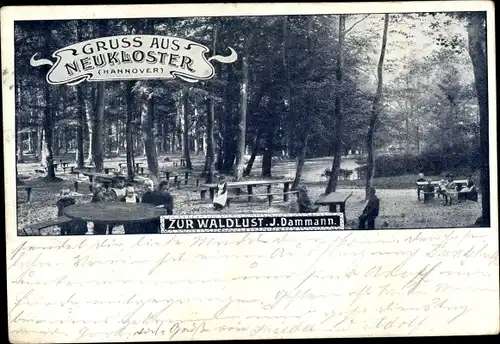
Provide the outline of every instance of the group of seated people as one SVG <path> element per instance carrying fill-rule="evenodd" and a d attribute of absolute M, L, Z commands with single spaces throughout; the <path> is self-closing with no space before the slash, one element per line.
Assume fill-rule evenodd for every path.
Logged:
<path fill-rule="evenodd" d="M 418 195 L 420 200 L 420 194 L 423 190 L 424 198 L 424 203 L 428 202 L 436 194 L 443 197 L 445 201 L 444 205 L 452 205 L 453 201 L 459 199 L 460 194 L 464 195 L 464 198 L 470 200 L 477 202 L 478 200 L 478 192 L 470 174 L 469 175 L 465 186 L 460 186 L 455 181 L 454 175 L 449 173 L 442 179 L 439 182 L 436 187 L 432 182 L 431 179 L 424 178 L 424 174 L 420 173 L 417 182 L 428 182 L 424 186 L 417 189 Z"/>
<path fill-rule="evenodd" d="M 91 201 L 93 203 L 115 202 L 138 203 L 144 203 L 153 205 L 156 207 L 165 207 L 167 215 L 172 215 L 174 206 L 173 198 L 171 194 L 168 181 L 163 181 L 159 184 L 158 189 L 155 189 L 153 180 L 147 179 L 145 182 L 146 189 L 141 198 L 132 184 L 125 185 L 125 177 L 117 176 L 112 181 L 112 188 L 106 189 L 99 183 L 93 185 L 92 189 L 93 193 Z M 123 224 L 125 234 L 136 234 L 159 233 L 160 229 L 160 222 L 156 220 L 145 222 Z M 69 234 L 76 235 L 87 233 L 87 223 L 82 220 L 72 220 L 71 222 L 61 225 L 61 235 Z M 94 223 L 93 230 L 94 234 L 102 235 L 107 233 L 111 234 L 117 224 Z M 76 203 L 73 197 L 63 197 L 57 202 L 58 212 L 58 216 L 63 216 L 63 208 Z"/>

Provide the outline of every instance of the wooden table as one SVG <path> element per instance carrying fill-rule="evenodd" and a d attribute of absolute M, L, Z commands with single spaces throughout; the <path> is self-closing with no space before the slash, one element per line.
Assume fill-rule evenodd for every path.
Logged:
<path fill-rule="evenodd" d="M 82 174 L 88 177 L 90 182 L 93 182 L 93 178 L 100 178 L 105 180 L 109 180 L 111 181 L 115 176 L 103 173 L 93 172 L 82 172 Z"/>
<path fill-rule="evenodd" d="M 194 171 L 192 170 L 176 170 L 174 171 L 162 171 L 159 173 L 165 174 L 165 179 L 169 180 L 172 173 L 175 173 L 174 178 L 175 185 L 176 184 L 178 184 L 178 177 L 177 173 L 182 174 L 184 174 L 184 184 L 187 185 L 188 183 L 189 175 L 194 173 Z M 197 179 L 196 182 L 196 186 L 199 186 L 199 179 Z"/>
<path fill-rule="evenodd" d="M 290 184 L 293 183 L 293 180 L 256 180 L 252 181 L 227 182 L 227 189 L 238 189 L 242 187 L 247 187 L 248 195 L 248 201 L 250 202 L 253 198 L 253 188 L 259 186 L 267 186 L 267 193 L 270 193 L 272 185 L 283 184 L 283 199 L 286 203 L 289 198 L 289 194 Z M 202 187 L 208 188 L 210 195 L 211 199 L 213 200 L 215 192 L 217 188 L 218 184 L 216 183 L 211 183 L 209 184 L 203 184 Z M 201 194 L 201 198 L 204 199 L 204 193 L 202 190 Z"/>
<path fill-rule="evenodd" d="M 426 181 L 422 182 L 416 182 L 417 190 L 417 196 L 419 202 L 420 200 L 420 191 L 422 191 L 425 185 L 428 185 L 428 182 Z M 435 186 L 437 186 L 441 183 L 438 181 L 431 181 L 431 184 Z"/>
<path fill-rule="evenodd" d="M 103 224 L 122 224 L 144 222 L 156 219 L 163 215 L 167 214 L 165 208 L 157 208 L 153 205 L 141 203 L 109 202 L 103 203 L 88 203 L 69 206 L 64 209 L 64 215 L 74 219 Z"/>
<path fill-rule="evenodd" d="M 332 192 L 327 195 L 320 197 L 319 201 L 314 202 L 319 205 L 329 205 L 329 212 L 336 213 L 337 211 L 337 206 L 341 207 L 339 209 L 344 215 L 344 225 L 346 224 L 345 205 L 347 200 L 354 192 L 346 193 L 348 192 Z"/>

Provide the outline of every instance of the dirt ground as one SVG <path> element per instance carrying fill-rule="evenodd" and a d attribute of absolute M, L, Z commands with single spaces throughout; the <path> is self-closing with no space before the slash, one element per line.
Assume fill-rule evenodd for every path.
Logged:
<path fill-rule="evenodd" d="M 419 228 L 471 227 L 481 213 L 481 203 L 468 201 L 445 206 L 442 199 L 435 199 L 429 203 L 418 202 L 413 177 L 409 175 L 409 180 L 402 178 L 395 178 L 396 184 L 382 180 L 377 182 L 383 187 L 377 189 L 377 194 L 380 199 L 380 214 L 376 221 L 376 229 Z M 59 191 L 64 188 L 73 188 L 74 175 L 58 172 L 57 175 L 63 182 L 49 183 L 42 180 L 43 174 L 34 172 L 40 165 L 36 163 L 25 163 L 17 165 L 19 174 L 25 183 L 34 185 L 31 203 L 24 203 L 25 193 L 18 191 L 18 235 L 40 235 L 24 230 L 25 225 L 57 217 L 56 203 L 59 198 Z M 288 213 L 297 211 L 296 197 L 292 196 L 288 202 L 276 200 L 270 208 L 264 196 L 249 203 L 244 199 L 232 201 L 230 208 L 223 209 L 222 213 Z M 208 214 L 217 213 L 209 201 L 200 199 L 200 194 L 192 187 L 188 188 L 181 186 L 180 190 L 172 187 L 172 194 L 174 198 L 174 214 Z M 303 175 L 303 184 L 307 185 L 309 196 L 313 202 L 324 192 L 327 180 L 320 175 L 331 163 L 331 158 L 307 160 Z M 365 206 L 364 191 L 360 186 L 359 181 L 341 181 L 338 192 L 353 193 L 346 204 L 347 229 L 357 228 L 359 216 Z M 273 167 L 274 177 L 293 178 L 295 162 L 276 162 Z M 80 190 L 81 196 L 75 196 L 76 204 L 90 202 L 91 196 L 89 189 Z M 60 230 L 56 227 L 42 229 L 42 235 L 58 235 Z M 124 158 L 116 158 L 105 162 L 105 167 L 117 167 Z M 257 159 L 251 178 L 257 177 L 261 167 L 259 159 Z M 193 159 L 195 169 L 200 168 L 203 163 L 202 156 Z M 113 234 L 123 233 L 123 226 L 113 228 Z M 172 163 L 161 163 L 160 169 L 172 168 Z M 352 165 L 354 161 L 347 159 L 342 163 Z M 319 211 L 328 211 L 326 206 Z M 135 160 L 141 163 L 141 158 Z"/>

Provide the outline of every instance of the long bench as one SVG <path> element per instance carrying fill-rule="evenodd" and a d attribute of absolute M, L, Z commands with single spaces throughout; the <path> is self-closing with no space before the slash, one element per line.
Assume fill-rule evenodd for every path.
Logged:
<path fill-rule="evenodd" d="M 61 216 L 54 219 L 52 219 L 32 224 L 26 226 L 24 230 L 27 234 L 26 229 L 29 229 L 30 231 L 37 230 L 40 236 L 41 234 L 41 229 L 56 226 L 70 222 L 72 219 L 66 216 Z"/>
<path fill-rule="evenodd" d="M 271 207 L 273 199 L 273 196 L 280 196 L 294 194 L 296 194 L 300 191 L 296 190 L 291 190 L 293 191 L 281 192 L 275 192 L 255 194 L 246 194 L 232 195 L 227 197 L 227 207 L 230 207 L 230 204 L 232 200 L 240 198 L 247 197 L 250 202 L 254 196 L 266 196 L 268 199 L 268 203 Z"/>

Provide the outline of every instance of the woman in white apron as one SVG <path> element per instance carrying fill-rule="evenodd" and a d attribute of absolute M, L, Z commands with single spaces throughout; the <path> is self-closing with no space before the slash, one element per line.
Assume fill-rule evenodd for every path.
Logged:
<path fill-rule="evenodd" d="M 214 196 L 213 203 L 214 207 L 216 210 L 220 210 L 224 208 L 226 206 L 227 202 L 227 183 L 222 181 L 218 183 L 216 191 Z"/>

